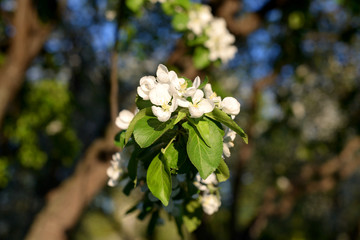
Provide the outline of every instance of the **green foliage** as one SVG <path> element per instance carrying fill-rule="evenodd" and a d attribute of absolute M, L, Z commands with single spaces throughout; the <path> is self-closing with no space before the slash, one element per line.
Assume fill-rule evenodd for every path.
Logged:
<path fill-rule="evenodd" d="M 209 59 L 209 50 L 203 47 L 196 47 L 194 52 L 193 59 L 194 64 L 196 68 L 200 69 L 204 69 L 206 67 L 211 63 Z"/>
<path fill-rule="evenodd" d="M 211 112 L 205 115 L 212 119 L 218 121 L 236 132 L 236 133 L 240 135 L 246 144 L 248 143 L 248 138 L 246 134 L 232 119 L 230 119 L 232 118 L 222 111 L 216 108 Z"/>
<path fill-rule="evenodd" d="M 132 120 L 129 125 L 127 131 L 126 129 L 125 142 L 126 145 L 130 138 L 133 133 L 136 124 L 141 118 L 145 117 L 146 113 L 150 114 L 150 112 L 151 112 L 149 108 L 144 109 L 140 110 Z"/>
<path fill-rule="evenodd" d="M 7 178 L 9 177 L 8 170 L 8 164 L 9 166 L 8 160 L 7 158 L 1 157 L 0 160 L 0 188 L 2 188 L 6 186 L 8 182 L 9 179 Z"/>
<path fill-rule="evenodd" d="M 24 109 L 15 122 L 10 122 L 4 126 L 4 130 L 5 134 L 11 141 L 17 145 L 17 149 L 16 159 L 25 167 L 36 169 L 41 169 L 49 159 L 61 161 L 65 166 L 69 166 L 72 162 L 75 155 L 79 152 L 80 144 L 75 133 L 70 124 L 71 104 L 71 98 L 66 85 L 53 80 L 43 80 L 31 85 L 30 85 L 25 97 L 25 104 Z M 49 148 L 45 151 L 41 146 L 43 145 L 41 139 L 45 139 L 48 145 L 51 144 Z"/>
<path fill-rule="evenodd" d="M 149 115 L 145 115 L 145 116 L 138 120 L 135 125 L 134 134 L 135 141 L 139 144 L 140 147 L 145 148 L 150 146 L 168 130 L 174 126 L 174 119 L 166 122 L 161 122 L 154 116 Z"/>
<path fill-rule="evenodd" d="M 215 172 L 217 178 L 219 182 L 223 182 L 227 180 L 230 176 L 230 172 L 228 167 L 224 160 L 222 159 L 218 167 Z"/>
<path fill-rule="evenodd" d="M 125 145 L 125 141 L 126 131 L 122 131 L 118 133 L 115 137 L 115 142 L 114 140 L 115 145 L 119 147 L 120 148 L 124 148 Z"/>
<path fill-rule="evenodd" d="M 182 31 L 186 30 L 189 19 L 188 15 L 185 13 L 179 13 L 175 15 L 174 16 L 172 20 L 172 25 L 176 31 Z"/>
<path fill-rule="evenodd" d="M 203 133 L 209 144 L 209 147 L 207 145 L 196 129 L 199 124 L 195 126 L 186 122 L 181 126 L 188 130 L 189 136 L 187 144 L 187 152 L 192 163 L 196 167 L 200 174 L 201 178 L 206 179 L 211 173 L 215 171 L 219 164 L 222 158 L 222 135 L 218 128 L 218 126 L 211 121 L 205 118 L 202 125 L 208 127 L 202 127 L 204 133 Z"/>
<path fill-rule="evenodd" d="M 216 106 L 212 100 L 203 98 L 193 102 L 194 95 L 201 93 L 208 82 L 207 78 L 195 88 L 190 88 L 192 84 L 191 80 L 185 78 L 183 85 L 188 92 L 197 91 L 187 98 L 188 102 L 187 107 L 179 106 L 175 94 L 171 97 L 169 92 L 169 99 L 161 99 L 168 89 L 164 88 L 157 92 L 156 87 L 164 87 L 164 85 L 156 85 L 154 96 L 150 91 L 152 101 L 144 100 L 137 96 L 135 101 L 137 106 L 140 110 L 130 122 L 126 131 L 119 132 L 115 137 L 115 144 L 125 150 L 131 149 L 131 156 L 127 165 L 127 169 L 121 168 L 125 173 L 120 179 L 129 178 L 123 191 L 127 196 L 137 186 L 141 186 L 145 194 L 144 198 L 134 207 L 128 211 L 132 212 L 136 207 L 141 209 L 138 218 L 143 219 L 148 215 L 152 214 L 148 229 L 152 232 L 156 222 L 159 218 L 158 211 L 161 206 L 165 206 L 169 214 L 175 217 L 180 236 L 182 233 L 181 226 L 185 225 L 189 231 L 195 230 L 200 224 L 203 211 L 208 214 L 214 213 L 221 204 L 217 184 L 228 179 L 230 175 L 229 169 L 223 159 L 224 144 L 230 144 L 225 133 L 222 123 L 234 129 L 245 139 L 246 135 L 242 130 L 230 117 Z M 159 101 L 160 109 L 153 106 L 154 99 Z M 115 172 L 119 166 L 112 167 Z M 117 161 L 122 164 L 121 157 Z M 231 131 L 225 126 L 227 132 Z M 202 111 L 208 111 L 206 115 Z"/>
<path fill-rule="evenodd" d="M 200 203 L 197 201 L 191 201 L 186 205 L 185 210 L 185 212 L 183 217 L 183 221 L 185 225 L 189 232 L 193 232 L 194 231 L 198 228 L 201 223 L 201 218 L 202 214 L 201 207 Z"/>
<path fill-rule="evenodd" d="M 136 13 L 137 12 L 140 10 L 143 5 L 145 1 L 143 0 L 126 0 L 126 2 L 125 3 L 127 7 L 131 10 Z"/>
<path fill-rule="evenodd" d="M 170 170 L 167 164 L 163 159 L 163 158 L 158 155 L 152 160 L 152 161 L 148 169 L 147 174 L 147 183 L 150 190 L 154 196 L 155 196 L 166 206 L 168 205 L 171 192 L 171 177 Z"/>

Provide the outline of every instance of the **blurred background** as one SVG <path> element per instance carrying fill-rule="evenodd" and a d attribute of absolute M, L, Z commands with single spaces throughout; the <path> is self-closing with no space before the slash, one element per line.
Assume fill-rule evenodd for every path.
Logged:
<path fill-rule="evenodd" d="M 174 223 L 164 213 L 163 222 L 150 237 L 145 234 L 149 219 L 138 220 L 136 211 L 128 215 L 124 214 L 142 194 L 137 190 L 128 197 L 121 192 L 122 186 L 111 188 L 106 186 L 106 169 L 113 153 L 117 150 L 112 141 L 117 130 L 113 125 L 113 119 L 121 109 L 134 109 L 134 98 L 140 77 L 155 74 L 158 63 L 163 63 L 187 78 L 208 76 L 217 93 L 222 96 L 232 95 L 241 102 L 241 111 L 236 120 L 249 136 L 249 144 L 245 145 L 237 138 L 231 157 L 227 161 L 231 170 L 231 180 L 221 184 L 222 204 L 220 211 L 211 216 L 204 216 L 202 225 L 193 233 L 184 235 L 186 239 L 274 239 L 278 240 L 327 239 L 347 240 L 360 239 L 360 4 L 357 0 L 214 0 L 193 1 L 209 5 L 214 15 L 225 19 L 229 30 L 236 38 L 237 55 L 226 64 L 215 63 L 199 71 L 191 60 L 192 49 L 183 42 L 183 34 L 172 27 L 171 17 L 164 14 L 159 3 L 145 2 L 138 11 L 130 11 L 121 0 L 51 0 L 0 0 L 0 239 L 90 239 L 179 239 Z"/>

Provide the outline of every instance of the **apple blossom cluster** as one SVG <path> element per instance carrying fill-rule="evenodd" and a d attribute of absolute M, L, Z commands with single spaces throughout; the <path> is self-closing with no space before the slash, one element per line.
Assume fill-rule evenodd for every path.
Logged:
<path fill-rule="evenodd" d="M 185 32 L 190 46 L 196 46 L 207 49 L 206 57 L 210 63 L 218 60 L 219 58 L 224 64 L 236 56 L 237 49 L 234 45 L 235 41 L 235 37 L 227 29 L 225 20 L 222 18 L 214 17 L 209 6 L 204 4 L 194 3 L 190 1 L 183 1 L 182 4 L 169 0 L 150 0 L 151 3 L 161 3 L 165 12 L 174 18 L 173 25 L 176 30 Z M 169 13 L 169 6 L 173 9 Z M 198 68 L 202 68 L 208 64 L 205 64 Z M 196 42 L 196 44 L 192 43 Z"/>
<path fill-rule="evenodd" d="M 218 184 L 229 179 L 230 171 L 224 159 L 230 156 L 230 148 L 234 146 L 234 140 L 237 134 L 247 143 L 247 135 L 234 120 L 235 116 L 240 113 L 240 103 L 233 97 L 222 98 L 215 93 L 206 78 L 202 83 L 199 76 L 192 81 L 184 77 L 180 77 L 173 71 L 169 71 L 167 67 L 161 64 L 157 68 L 155 76 L 145 76 L 140 79 L 135 102 L 137 107 L 135 111 L 122 110 L 115 121 L 116 126 L 123 130 L 115 135 L 115 145 L 123 150 L 114 154 L 107 172 L 109 178 L 108 185 L 113 187 L 121 181 L 124 185 L 123 192 L 128 195 L 134 188 L 139 187 L 144 194 L 142 199 L 133 206 L 128 212 L 139 210 L 139 218 L 143 219 L 147 214 L 152 214 L 152 219 L 159 219 L 159 211 L 162 207 L 176 220 L 178 229 L 181 233 L 181 225 L 185 224 L 189 231 L 195 230 L 201 222 L 201 217 L 203 213 L 211 215 L 218 211 L 221 205 L 221 201 Z"/>
<path fill-rule="evenodd" d="M 185 78 L 181 78 L 173 71 L 168 71 L 167 67 L 161 64 L 157 68 L 156 76 L 145 76 L 140 79 L 140 85 L 137 89 L 138 95 L 144 100 L 149 100 L 153 105 L 151 108 L 154 115 L 162 122 L 168 121 L 172 113 L 176 111 L 180 107 L 188 109 L 191 118 L 197 118 L 201 117 L 206 113 L 212 112 L 215 107 L 219 108 L 226 113 L 234 116 L 240 113 L 240 104 L 234 97 L 226 97 L 223 100 L 213 92 L 210 84 L 205 85 L 203 90 L 199 88 L 200 86 L 200 78 L 196 77 L 191 87 Z"/>
<path fill-rule="evenodd" d="M 215 174 L 213 172 L 210 176 L 205 179 L 205 180 L 201 178 L 199 174 L 197 174 L 195 180 L 194 184 L 198 189 L 200 191 L 200 195 L 199 199 L 203 210 L 206 214 L 211 215 L 219 210 L 219 209 L 221 205 L 221 200 L 218 189 L 217 184 L 218 186 L 218 181 Z"/>
<path fill-rule="evenodd" d="M 208 38 L 204 44 L 210 51 L 209 56 L 210 61 L 215 61 L 218 59 L 225 63 L 234 57 L 238 49 L 233 45 L 235 41 L 235 37 L 227 30 L 225 20 L 221 18 L 214 17 L 209 6 L 199 4 L 190 10 L 189 15 L 189 20 L 187 24 L 188 29 L 192 31 L 196 36 L 206 35 Z"/>

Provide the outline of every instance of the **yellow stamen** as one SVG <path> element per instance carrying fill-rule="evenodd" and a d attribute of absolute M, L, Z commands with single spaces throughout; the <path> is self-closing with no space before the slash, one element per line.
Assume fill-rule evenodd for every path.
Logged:
<path fill-rule="evenodd" d="M 164 111 L 169 111 L 170 110 L 170 106 L 168 104 L 164 104 L 160 107 L 162 107 L 162 109 L 166 110 Z"/>

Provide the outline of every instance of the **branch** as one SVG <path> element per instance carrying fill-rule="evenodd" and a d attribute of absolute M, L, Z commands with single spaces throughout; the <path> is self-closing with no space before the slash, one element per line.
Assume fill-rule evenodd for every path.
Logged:
<path fill-rule="evenodd" d="M 238 13 L 242 6 L 241 2 L 237 0 L 224 0 L 218 8 L 216 14 L 218 16 L 224 18 L 227 24 L 228 29 L 235 35 L 240 36 L 247 36 L 261 26 L 262 20 L 258 13 L 248 13 L 244 14 L 239 17 L 234 16 Z"/>
<path fill-rule="evenodd" d="M 0 129 L 9 104 L 15 97 L 23 84 L 25 72 L 34 58 L 36 57 L 42 47 L 50 32 L 52 27 L 52 24 L 44 24 L 39 21 L 36 10 L 32 6 L 31 0 L 19 0 L 17 3 L 17 8 L 14 17 L 14 27 L 16 31 L 14 37 L 11 41 L 10 47 L 4 64 L 0 67 Z"/>
<path fill-rule="evenodd" d="M 106 170 L 109 167 L 107 159 L 117 150 L 114 146 L 113 139 L 117 130 L 114 125 L 109 125 L 104 138 L 94 141 L 86 152 L 82 160 L 77 166 L 74 174 L 59 186 L 48 194 L 46 205 L 37 216 L 26 238 L 28 240 L 63 240 L 67 239 L 66 232 L 74 226 L 78 220 L 84 209 L 98 192 L 102 189 L 107 179 Z M 106 159 L 102 159 L 102 156 L 106 156 Z"/>
<path fill-rule="evenodd" d="M 110 159 L 112 154 L 118 150 L 114 145 L 113 140 L 118 128 L 114 125 L 118 110 L 118 94 L 117 67 L 118 55 L 117 51 L 118 43 L 118 37 L 119 21 L 115 31 L 115 42 L 111 56 L 110 93 L 110 107 L 111 121 L 108 126 L 106 132 L 105 137 L 97 140 L 93 142 L 86 152 L 83 160 L 77 165 L 75 173 L 58 187 L 48 194 L 48 199 L 44 209 L 39 213 L 32 226 L 27 236 L 26 240 L 45 240 L 49 239 L 56 240 L 63 240 L 67 239 L 66 232 L 74 227 L 85 208 L 94 197 L 104 186 L 107 179 L 106 170 L 109 166 L 108 159 Z M 119 17 L 121 4 L 119 4 L 118 19 Z M 104 160 L 101 156 L 107 156 Z"/>

